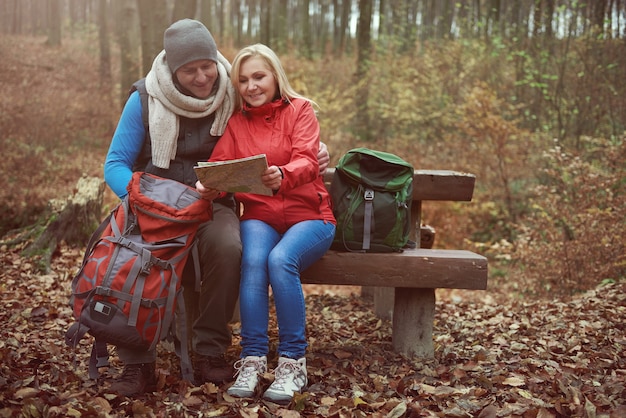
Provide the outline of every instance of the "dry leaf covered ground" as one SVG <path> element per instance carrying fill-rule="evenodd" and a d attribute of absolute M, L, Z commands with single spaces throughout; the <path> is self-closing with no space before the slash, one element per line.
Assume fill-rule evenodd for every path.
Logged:
<path fill-rule="evenodd" d="M 308 332 L 310 347 L 307 357 L 310 383 L 306 391 L 286 407 L 258 400 L 242 400 L 229 397 L 224 388 L 209 384 L 195 387 L 179 380 L 177 358 L 162 345 L 157 366 L 160 374 L 159 391 L 133 400 L 107 392 L 108 380 L 119 372 L 119 364 L 114 356 L 99 385 L 88 379 L 86 363 L 90 347 L 88 340 L 75 352 L 64 345 L 63 334 L 72 320 L 67 303 L 69 284 L 81 257 L 80 250 L 63 249 L 55 259 L 53 272 L 45 275 L 34 274 L 32 266 L 19 256 L 18 249 L 1 250 L 0 291 L 3 309 L 0 314 L 0 417 L 117 416 L 198 417 L 202 416 L 283 417 L 613 417 L 626 416 L 626 288 L 625 284 L 602 287 L 569 301 L 511 301 L 493 291 L 439 295 L 434 336 L 436 351 L 435 360 L 409 359 L 392 353 L 390 322 L 380 320 L 372 313 L 371 304 L 354 293 L 325 294 L 324 289 L 307 288 Z M 229 358 L 234 361 L 237 357 L 237 324 L 233 324 L 234 338 Z"/>

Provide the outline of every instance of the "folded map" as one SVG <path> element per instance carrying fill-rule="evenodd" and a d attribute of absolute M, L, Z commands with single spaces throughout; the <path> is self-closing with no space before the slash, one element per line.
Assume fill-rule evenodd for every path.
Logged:
<path fill-rule="evenodd" d="M 207 188 L 233 193 L 239 192 L 246 193 L 252 193 L 269 196 L 273 194 L 272 190 L 263 185 L 261 178 L 262 174 L 268 167 L 265 153 L 254 156 L 238 159 L 214 162 L 198 162 L 194 169 L 199 181 Z"/>

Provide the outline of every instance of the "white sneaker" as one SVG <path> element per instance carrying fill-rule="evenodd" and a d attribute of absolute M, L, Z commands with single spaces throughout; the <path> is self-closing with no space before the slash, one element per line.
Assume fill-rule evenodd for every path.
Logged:
<path fill-rule="evenodd" d="M 295 392 L 301 392 L 307 384 L 307 379 L 306 360 L 304 357 L 297 360 L 284 357 L 280 357 L 278 361 L 278 365 L 275 370 L 275 379 L 263 396 L 264 399 L 277 403 L 289 403 L 292 399 Z"/>
<path fill-rule="evenodd" d="M 233 385 L 227 389 L 227 393 L 232 396 L 242 398 L 246 398 L 253 397 L 261 375 L 267 371 L 267 361 L 266 356 L 248 356 L 237 361 L 233 367 L 238 371 L 236 372 L 237 378 Z"/>

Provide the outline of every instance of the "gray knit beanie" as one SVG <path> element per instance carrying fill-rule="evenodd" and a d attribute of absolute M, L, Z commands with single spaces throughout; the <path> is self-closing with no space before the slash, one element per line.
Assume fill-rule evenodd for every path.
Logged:
<path fill-rule="evenodd" d="M 189 19 L 183 19 L 172 24 L 164 33 L 164 47 L 166 56 L 166 60 L 170 69 L 173 74 L 182 66 L 192 61 L 206 59 L 217 62 L 217 46 L 209 30 L 200 21 Z"/>

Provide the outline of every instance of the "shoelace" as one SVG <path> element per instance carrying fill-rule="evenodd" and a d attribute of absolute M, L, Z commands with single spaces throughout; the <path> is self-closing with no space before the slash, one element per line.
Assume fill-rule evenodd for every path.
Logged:
<path fill-rule="evenodd" d="M 287 381 L 288 377 L 291 375 L 295 376 L 296 372 L 301 370 L 300 364 L 289 362 L 282 362 L 275 370 L 275 379 L 273 385 L 282 388 Z"/>
<path fill-rule="evenodd" d="M 262 361 L 258 360 L 250 360 L 245 358 L 237 361 L 234 365 L 234 367 L 236 370 L 235 376 L 241 375 L 241 381 L 245 382 L 255 373 L 263 373 L 264 366 Z"/>

